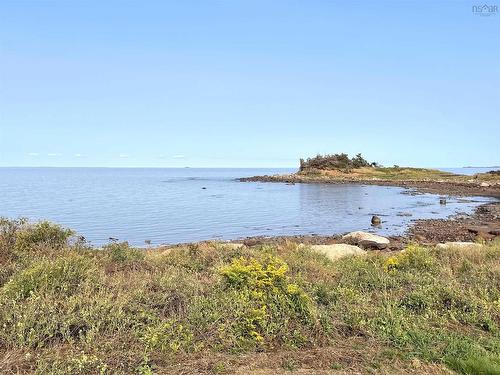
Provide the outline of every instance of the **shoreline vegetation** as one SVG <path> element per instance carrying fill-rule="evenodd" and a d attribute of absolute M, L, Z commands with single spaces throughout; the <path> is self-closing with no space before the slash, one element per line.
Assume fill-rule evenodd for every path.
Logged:
<path fill-rule="evenodd" d="M 415 189 L 422 192 L 448 195 L 500 197 L 500 171 L 491 171 L 470 176 L 450 173 L 433 169 L 394 166 L 390 167 L 384 167 L 377 163 L 367 161 L 359 154 L 352 158 L 345 154 L 335 154 L 331 155 L 318 155 L 314 158 L 300 159 L 300 166 L 298 172 L 290 174 L 278 175 L 268 175 L 248 177 L 237 179 L 242 182 L 278 182 L 291 184 L 299 183 L 362 184 L 396 186 Z"/>
<path fill-rule="evenodd" d="M 479 207 L 470 218 L 420 221 L 406 239 L 361 235 L 357 232 L 324 240 L 299 238 L 279 238 L 240 243 L 206 242 L 148 249 L 131 248 L 127 243 L 113 242 L 101 248 L 92 247 L 70 230 L 48 222 L 29 223 L 24 220 L 0 220 L 0 373 L 5 374 L 250 374 L 330 374 L 373 373 L 451 374 L 498 374 L 500 370 L 500 243 L 498 227 L 483 236 L 469 225 L 499 220 L 500 204 L 492 203 Z M 439 241 L 476 241 L 435 244 Z"/>

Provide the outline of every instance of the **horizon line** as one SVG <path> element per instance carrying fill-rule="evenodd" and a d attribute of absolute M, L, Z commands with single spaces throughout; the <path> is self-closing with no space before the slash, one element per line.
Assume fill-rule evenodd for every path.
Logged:
<path fill-rule="evenodd" d="M 207 167 L 193 166 L 186 166 L 182 167 L 174 166 L 171 167 L 167 166 L 0 166 L 0 168 L 54 168 L 52 169 L 61 168 L 79 168 L 83 169 L 87 168 L 116 169 L 299 169 L 299 166 L 283 166 L 261 167 L 257 166 L 241 167 L 231 167 L 211 166 Z M 402 166 L 399 168 L 428 168 L 432 169 L 453 168 L 465 169 L 482 168 L 486 169 L 489 168 L 500 168 L 497 164 L 492 166 L 460 166 L 428 167 Z"/>

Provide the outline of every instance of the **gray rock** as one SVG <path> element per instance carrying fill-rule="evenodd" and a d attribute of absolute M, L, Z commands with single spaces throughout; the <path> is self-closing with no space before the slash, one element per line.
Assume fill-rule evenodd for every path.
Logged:
<path fill-rule="evenodd" d="M 482 245 L 476 243 L 470 242 L 447 242 L 445 243 L 441 243 L 436 245 L 437 248 L 442 249 L 451 249 L 455 248 L 456 249 L 481 249 Z"/>
<path fill-rule="evenodd" d="M 374 215 L 371 220 L 372 225 L 379 225 L 381 223 L 381 219 L 378 216 Z"/>
<path fill-rule="evenodd" d="M 356 246 L 345 244 L 332 244 L 330 245 L 313 245 L 309 247 L 314 251 L 326 255 L 329 259 L 334 260 L 347 256 L 351 256 L 367 254 L 365 253 L 367 252 Z"/>
<path fill-rule="evenodd" d="M 227 242 L 228 243 L 223 243 L 222 245 L 229 250 L 236 250 L 241 248 L 245 246 L 245 245 L 241 243 L 237 243 Z"/>
<path fill-rule="evenodd" d="M 360 246 L 364 248 L 372 248 L 383 249 L 387 247 L 390 242 L 387 238 L 369 233 L 361 231 L 356 231 L 347 234 L 341 238 L 348 243 Z"/>

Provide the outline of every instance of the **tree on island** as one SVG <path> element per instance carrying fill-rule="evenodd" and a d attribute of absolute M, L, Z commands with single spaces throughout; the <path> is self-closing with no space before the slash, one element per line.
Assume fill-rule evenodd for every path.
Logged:
<path fill-rule="evenodd" d="M 336 154 L 318 155 L 312 158 L 300 159 L 300 172 L 309 169 L 319 169 L 326 170 L 330 169 L 346 171 L 351 171 L 349 170 L 365 167 L 379 167 L 378 163 L 374 162 L 369 162 L 363 158 L 361 152 L 351 159 L 347 153 Z"/>

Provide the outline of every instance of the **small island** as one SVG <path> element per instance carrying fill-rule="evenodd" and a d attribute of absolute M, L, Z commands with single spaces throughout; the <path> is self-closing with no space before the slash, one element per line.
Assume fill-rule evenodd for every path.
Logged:
<path fill-rule="evenodd" d="M 351 158 L 345 153 L 328 155 L 318 155 L 312 158 L 300 159 L 300 166 L 297 173 L 281 175 L 268 175 L 240 178 L 239 181 L 252 182 L 315 183 L 356 184 L 364 184 L 398 186 L 415 189 L 420 191 L 439 194 L 467 196 L 481 196 L 500 197 L 500 171 L 493 170 L 483 173 L 479 173 L 472 176 L 451 173 L 433 169 L 395 166 L 385 167 L 376 162 L 370 162 L 363 158 L 361 153 Z"/>

